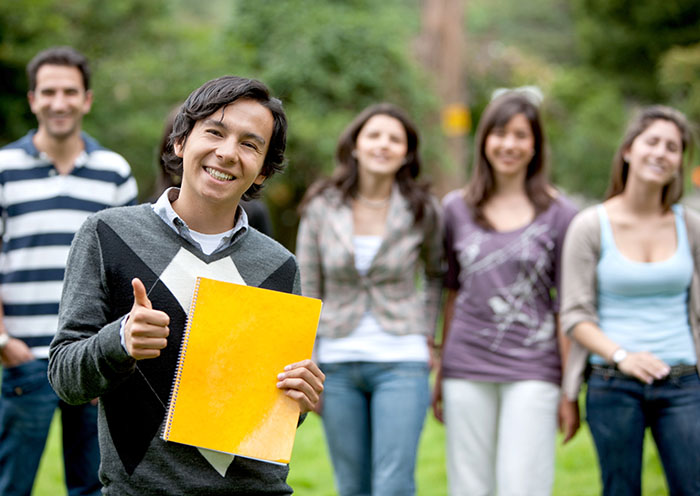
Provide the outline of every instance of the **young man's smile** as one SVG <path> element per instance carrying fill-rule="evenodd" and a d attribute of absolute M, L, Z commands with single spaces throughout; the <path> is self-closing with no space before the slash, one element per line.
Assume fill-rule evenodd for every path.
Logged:
<path fill-rule="evenodd" d="M 211 176 L 216 179 L 223 181 L 232 181 L 234 178 L 234 176 L 210 167 L 205 167 L 205 171 Z"/>
<path fill-rule="evenodd" d="M 187 203 L 202 213 L 222 209 L 234 212 L 243 194 L 254 184 L 262 184 L 265 178 L 261 173 L 273 131 L 273 117 L 271 111 L 254 100 L 242 99 L 234 102 L 218 110 L 214 114 L 196 122 L 191 132 L 182 143 L 175 143 L 175 153 L 183 159 L 183 175 L 180 199 L 187 199 Z M 184 203 L 176 200 L 175 207 L 177 212 L 177 205 Z"/>

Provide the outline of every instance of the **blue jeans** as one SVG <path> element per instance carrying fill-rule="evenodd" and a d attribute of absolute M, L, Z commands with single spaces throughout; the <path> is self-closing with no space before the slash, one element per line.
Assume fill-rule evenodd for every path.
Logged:
<path fill-rule="evenodd" d="M 47 360 L 34 360 L 15 367 L 3 369 L 0 399 L 0 494 L 4 496 L 30 496 L 36 474 L 48 435 L 50 425 L 56 408 L 60 407 L 63 433 L 63 451 L 65 478 L 69 496 L 99 495 L 101 491 L 98 473 L 100 459 L 97 437 L 97 407 L 89 404 L 77 406 L 69 405 L 59 400 L 47 379 Z"/>
<path fill-rule="evenodd" d="M 322 419 L 340 496 L 391 495 L 409 496 L 415 493 L 414 473 L 418 444 L 429 403 L 428 365 L 421 362 L 348 362 L 323 364 L 321 368 L 326 375 L 323 397 Z"/>
<path fill-rule="evenodd" d="M 646 427 L 650 426 L 666 476 L 670 495 L 700 495 L 700 379 L 697 373 L 674 375 L 648 385 L 614 371 L 593 371 L 588 380 L 587 405 L 587 420 L 597 449 L 603 484 L 603 494 L 607 496 L 633 496 L 641 494 L 641 476 L 643 441 Z"/>

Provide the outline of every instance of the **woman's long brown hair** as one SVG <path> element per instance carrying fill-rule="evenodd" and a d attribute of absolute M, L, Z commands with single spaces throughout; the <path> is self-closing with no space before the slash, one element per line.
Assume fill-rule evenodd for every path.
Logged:
<path fill-rule="evenodd" d="M 494 228 L 485 216 L 483 210 L 485 205 L 495 192 L 496 187 L 493 169 L 485 154 L 486 139 L 494 128 L 503 128 L 517 114 L 523 114 L 529 122 L 534 138 L 534 154 L 528 165 L 525 180 L 525 191 L 535 210 L 535 216 L 547 209 L 552 201 L 545 154 L 546 145 L 538 108 L 527 96 L 519 92 L 510 91 L 492 100 L 482 114 L 476 133 L 473 170 L 469 181 L 465 188 L 465 201 L 472 212 L 476 223 L 487 229 Z"/>
<path fill-rule="evenodd" d="M 405 163 L 396 173 L 396 182 L 401 193 L 408 201 L 414 217 L 414 222 L 418 223 L 423 219 L 430 204 L 429 186 L 427 182 L 416 180 L 420 173 L 421 165 L 418 149 L 419 139 L 416 127 L 404 112 L 393 104 L 385 103 L 379 103 L 365 109 L 357 115 L 340 136 L 335 152 L 336 169 L 331 177 L 317 181 L 308 188 L 299 206 L 299 211 L 303 214 L 304 209 L 311 200 L 326 190 L 332 188 L 337 189 L 341 194 L 344 201 L 348 201 L 357 195 L 358 183 L 358 163 L 353 154 L 356 144 L 357 137 L 364 126 L 371 117 L 378 115 L 385 115 L 395 118 L 401 122 L 405 130 L 407 138 L 407 151 Z"/>
<path fill-rule="evenodd" d="M 613 157 L 610 180 L 606 194 L 606 200 L 622 193 L 626 185 L 629 169 L 629 165 L 624 156 L 630 148 L 635 139 L 657 120 L 663 120 L 671 122 L 677 126 L 681 136 L 683 157 L 678 171 L 670 183 L 663 187 L 661 200 L 663 211 L 668 211 L 672 205 L 678 202 L 683 194 L 683 168 L 684 162 L 689 161 L 692 155 L 693 142 L 691 128 L 685 116 L 677 110 L 663 105 L 654 105 L 642 109 L 629 123 L 621 143 Z"/>

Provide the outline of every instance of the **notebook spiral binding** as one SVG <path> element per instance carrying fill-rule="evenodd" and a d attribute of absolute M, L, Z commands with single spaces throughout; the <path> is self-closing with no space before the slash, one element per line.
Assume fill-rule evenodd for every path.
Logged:
<path fill-rule="evenodd" d="M 168 403 L 168 410 L 161 437 L 165 442 L 169 440 L 170 431 L 172 423 L 172 419 L 179 389 L 181 375 L 188 344 L 193 316 L 198 295 L 201 278 L 197 277 L 190 307 L 188 314 L 187 321 L 184 331 L 174 378 Z"/>

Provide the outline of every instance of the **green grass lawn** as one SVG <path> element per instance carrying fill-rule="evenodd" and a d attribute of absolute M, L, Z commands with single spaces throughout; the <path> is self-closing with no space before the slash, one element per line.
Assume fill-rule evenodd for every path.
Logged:
<path fill-rule="evenodd" d="M 309 415 L 305 423 L 299 428 L 292 457 L 289 481 L 299 496 L 335 496 L 332 472 L 320 420 L 316 415 Z M 553 495 L 558 496 L 591 496 L 600 494 L 599 475 L 592 442 L 588 429 L 584 426 L 573 441 L 565 446 L 557 445 L 555 485 Z M 444 428 L 429 414 L 418 453 L 417 480 L 418 496 L 443 496 L 447 495 L 444 456 Z M 34 496 L 66 496 L 63 485 L 62 464 L 60 458 L 60 424 L 54 420 L 47 448 L 42 461 L 34 492 Z M 664 478 L 653 442 L 648 438 L 645 447 L 643 490 L 644 496 L 667 495 Z"/>

